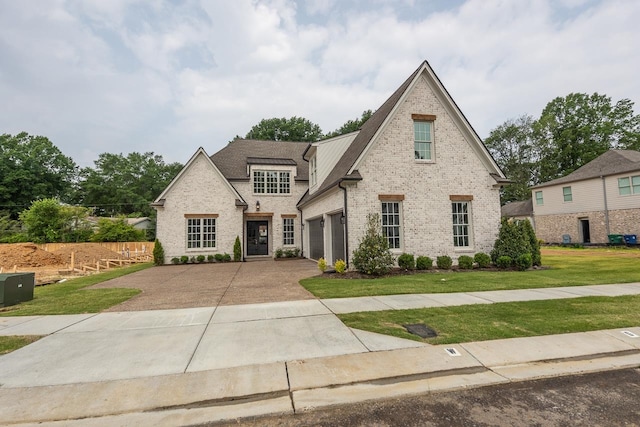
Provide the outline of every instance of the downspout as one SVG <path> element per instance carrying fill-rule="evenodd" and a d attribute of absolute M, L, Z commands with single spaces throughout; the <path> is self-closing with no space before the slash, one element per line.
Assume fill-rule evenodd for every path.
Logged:
<path fill-rule="evenodd" d="M 248 203 L 247 205 L 243 207 L 242 218 L 242 261 L 245 262 L 246 260 L 245 254 L 246 250 L 245 231 L 246 226 L 245 225 L 245 213 L 248 209 Z"/>
<path fill-rule="evenodd" d="M 338 187 L 343 190 L 343 195 L 344 203 L 343 201 L 344 208 L 343 206 L 344 212 L 343 211 L 344 219 L 344 235 L 345 255 L 345 259 L 347 270 L 349 267 L 349 249 L 348 234 L 347 197 L 347 191 L 346 187 L 343 187 L 342 184 L 343 180 L 338 181 Z"/>
<path fill-rule="evenodd" d="M 300 213 L 300 247 L 301 253 L 300 251 L 300 256 L 304 258 L 304 227 L 302 209 L 298 206 L 297 205 L 297 209 Z"/>
<path fill-rule="evenodd" d="M 605 181 L 605 176 L 601 176 L 601 177 L 603 188 L 604 205 L 605 223 L 607 238 L 607 240 L 610 233 L 609 215 L 607 199 L 607 195 Z"/>

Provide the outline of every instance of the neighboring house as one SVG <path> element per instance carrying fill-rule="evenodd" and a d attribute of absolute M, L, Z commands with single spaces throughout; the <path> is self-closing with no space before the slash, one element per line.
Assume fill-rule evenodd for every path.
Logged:
<path fill-rule="evenodd" d="M 153 229 L 153 222 L 150 218 L 146 217 L 141 217 L 137 218 L 126 218 L 126 222 L 130 225 L 139 230 L 145 230 Z"/>
<path fill-rule="evenodd" d="M 286 142 L 235 140 L 210 158 L 201 147 L 152 205 L 158 210 L 157 235 L 165 250 L 166 261 L 178 256 L 231 252 L 236 235 L 243 241 L 243 256 L 272 256 L 276 248 L 299 247 L 306 258 L 317 259 L 324 256 L 331 265 L 338 259 L 349 259 L 364 233 L 368 214 L 376 213 L 381 216 L 383 231 L 394 254 L 405 252 L 427 256 L 449 255 L 456 260 L 459 255 L 490 251 L 497 235 L 500 217 L 499 188 L 507 181 L 484 145 L 426 61 L 392 95 L 358 131 L 311 144 Z"/>
<path fill-rule="evenodd" d="M 569 235 L 571 242 L 594 243 L 607 243 L 609 234 L 640 234 L 640 152 L 631 150 L 611 150 L 566 176 L 532 187 L 532 202 L 534 209 L 537 237 L 547 242 L 563 242 L 563 235 Z"/>
<path fill-rule="evenodd" d="M 508 203 L 501 207 L 501 216 L 505 218 L 519 220 L 529 220 L 534 227 L 533 203 L 531 199 L 523 201 L 516 201 Z"/>

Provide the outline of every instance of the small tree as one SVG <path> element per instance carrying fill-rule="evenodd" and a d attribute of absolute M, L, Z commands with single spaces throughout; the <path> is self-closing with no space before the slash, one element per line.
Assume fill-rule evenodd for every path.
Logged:
<path fill-rule="evenodd" d="M 50 198 L 34 201 L 28 209 L 23 211 L 20 215 L 20 219 L 23 223 L 26 229 L 28 237 L 37 243 L 80 241 L 86 241 L 92 233 L 86 221 L 88 214 L 88 208 L 63 205 L 56 199 Z"/>
<path fill-rule="evenodd" d="M 353 253 L 353 263 L 356 269 L 362 273 L 370 275 L 379 275 L 387 273 L 393 267 L 394 259 L 389 249 L 387 238 L 381 234 L 380 217 L 377 213 L 367 215 L 367 228 L 363 237 L 360 242 L 358 247 Z"/>
<path fill-rule="evenodd" d="M 144 231 L 135 228 L 127 223 L 124 218 L 116 219 L 103 218 L 98 221 L 98 230 L 91 239 L 96 242 L 116 242 L 139 241 L 146 240 L 146 235 Z"/>
<path fill-rule="evenodd" d="M 154 264 L 159 266 L 164 264 L 164 250 L 159 240 L 156 239 L 154 245 L 153 254 Z"/>
<path fill-rule="evenodd" d="M 528 239 L 525 235 L 522 229 L 518 224 L 503 218 L 500 228 L 498 238 L 494 244 L 494 248 L 491 252 L 491 257 L 493 262 L 496 263 L 498 258 L 505 256 L 509 256 L 513 263 L 521 254 L 531 253 L 531 247 Z"/>
<path fill-rule="evenodd" d="M 235 262 L 238 262 L 242 260 L 242 250 L 241 243 L 239 237 L 240 236 L 236 236 L 233 249 L 233 258 Z"/>
<path fill-rule="evenodd" d="M 525 238 L 529 241 L 529 243 L 531 250 L 532 265 L 537 266 L 541 266 L 541 254 L 540 245 L 534 230 L 529 220 L 521 220 L 518 224 L 521 228 L 523 233 L 525 234 Z"/>

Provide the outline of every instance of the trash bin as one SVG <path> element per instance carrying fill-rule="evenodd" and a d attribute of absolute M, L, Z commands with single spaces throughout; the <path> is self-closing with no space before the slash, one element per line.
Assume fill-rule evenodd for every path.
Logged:
<path fill-rule="evenodd" d="M 619 234 L 610 234 L 608 235 L 609 243 L 612 244 L 624 244 L 624 240 L 623 235 Z"/>
<path fill-rule="evenodd" d="M 21 302 L 28 301 L 33 299 L 35 282 L 35 273 L 15 273 L 11 274 L 0 274 L 0 307 L 4 307 L 17 304 Z"/>
<path fill-rule="evenodd" d="M 626 234 L 623 236 L 626 244 L 635 245 L 637 244 L 637 235 L 633 234 Z"/>

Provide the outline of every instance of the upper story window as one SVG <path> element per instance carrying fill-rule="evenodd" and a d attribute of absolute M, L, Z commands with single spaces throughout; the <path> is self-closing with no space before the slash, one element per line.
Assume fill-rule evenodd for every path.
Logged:
<path fill-rule="evenodd" d="M 258 170 L 253 172 L 253 182 L 254 194 L 291 194 L 290 172 L 284 171 L 270 171 Z"/>
<path fill-rule="evenodd" d="M 568 187 L 563 187 L 563 196 L 564 202 L 572 202 L 572 189 L 569 185 Z"/>
<path fill-rule="evenodd" d="M 618 178 L 618 184 L 619 194 L 622 195 L 640 194 L 640 174 L 635 176 L 620 178 Z"/>
<path fill-rule="evenodd" d="M 415 159 L 420 160 L 432 160 L 433 136 L 433 123 L 428 121 L 414 121 L 414 147 Z"/>
<path fill-rule="evenodd" d="M 309 165 L 310 169 L 310 184 L 311 186 L 316 185 L 317 181 L 317 159 L 315 155 L 310 159 Z"/>
<path fill-rule="evenodd" d="M 543 192 L 541 191 L 536 191 L 535 194 L 536 205 L 543 205 Z"/>

